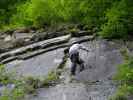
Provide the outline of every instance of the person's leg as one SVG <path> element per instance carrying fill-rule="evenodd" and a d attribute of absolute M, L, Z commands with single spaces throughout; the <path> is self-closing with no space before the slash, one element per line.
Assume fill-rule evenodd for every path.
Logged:
<path fill-rule="evenodd" d="M 76 70 L 76 63 L 74 62 L 72 62 L 71 69 L 71 75 L 75 75 L 76 73 L 75 74 Z"/>
<path fill-rule="evenodd" d="M 80 71 L 83 71 L 85 67 L 84 66 L 84 61 L 80 58 L 78 59 L 78 63 L 80 66 Z"/>
<path fill-rule="evenodd" d="M 71 75 L 75 75 L 76 73 L 76 65 L 77 67 L 76 59 L 76 55 L 74 54 L 72 54 L 70 58 L 72 64 L 71 65 Z"/>

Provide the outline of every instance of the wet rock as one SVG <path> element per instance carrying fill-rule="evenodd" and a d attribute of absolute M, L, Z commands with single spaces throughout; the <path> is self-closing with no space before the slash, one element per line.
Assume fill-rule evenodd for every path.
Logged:
<path fill-rule="evenodd" d="M 13 32 L 16 33 L 31 33 L 35 31 L 34 29 L 30 28 L 20 28 L 22 29 L 17 29 Z"/>
<path fill-rule="evenodd" d="M 127 97 L 128 99 L 126 100 L 132 100 L 133 99 L 133 95 L 131 95 Z"/>
<path fill-rule="evenodd" d="M 64 35 L 64 40 L 62 37 L 62 40 L 58 40 L 60 37 L 58 38 L 48 40 L 41 42 L 35 43 L 35 44 L 24 47 L 8 52 L 1 55 L 0 54 L 1 62 L 3 63 L 7 63 L 9 61 L 17 59 L 27 59 L 35 56 L 49 51 L 54 50 L 58 48 L 60 48 L 69 47 L 72 43 L 76 43 L 88 41 L 93 39 L 95 37 L 91 36 L 85 36 L 78 38 L 74 38 L 70 39 L 70 40 L 69 39 L 69 35 L 65 36 Z M 69 40 L 69 41 L 68 43 L 64 43 L 68 41 Z M 52 40 L 51 42 L 49 41 Z M 56 40 L 57 39 L 57 42 Z M 13 57 L 14 56 L 16 57 Z"/>
<path fill-rule="evenodd" d="M 67 84 L 60 84 L 54 87 L 47 88 L 41 89 L 38 90 L 38 92 L 37 96 L 31 96 L 33 95 L 26 97 L 26 100 L 46 100 L 44 99 L 49 100 L 107 100 L 109 96 L 113 94 L 115 91 L 114 87 L 108 84 L 98 85 L 85 85 L 81 83 L 71 83 Z"/>
<path fill-rule="evenodd" d="M 78 31 L 80 32 L 76 32 L 72 33 L 73 38 L 74 37 L 77 37 L 89 35 L 93 35 L 93 33 L 89 31 Z"/>
<path fill-rule="evenodd" d="M 78 37 L 74 37 L 69 40 L 69 44 L 76 43 L 80 43 L 93 40 L 95 38 L 92 34 L 91 36 L 86 36 Z"/>
<path fill-rule="evenodd" d="M 12 39 L 11 35 L 7 35 L 4 39 L 5 42 L 11 41 Z"/>
<path fill-rule="evenodd" d="M 27 45 L 32 43 L 31 38 L 32 40 L 33 34 L 27 33 L 15 33 L 13 34 L 14 40 L 13 38 L 12 42 L 14 46 L 15 47 L 19 47 Z"/>
<path fill-rule="evenodd" d="M 71 84 L 67 85 L 58 85 L 55 87 L 47 88 L 38 90 L 38 95 L 36 97 L 32 97 L 31 95 L 31 97 L 26 99 L 27 100 L 45 100 L 43 99 L 50 100 L 88 100 L 86 91 L 84 87 L 86 87 L 82 84 Z M 84 97 L 87 96 L 86 98 Z"/>
<path fill-rule="evenodd" d="M 0 40 L 0 49 L 1 53 L 6 52 L 13 48 L 13 45 L 11 41 L 6 42 L 2 40 Z"/>
<path fill-rule="evenodd" d="M 36 42 L 44 40 L 48 38 L 47 32 L 41 32 L 43 33 L 38 33 L 34 34 L 31 40 Z"/>
<path fill-rule="evenodd" d="M 42 33 L 38 33 L 34 34 L 33 38 L 30 40 L 35 41 L 40 41 L 48 39 L 50 39 L 62 36 L 67 35 L 69 33 L 61 32 L 40 32 Z"/>
<path fill-rule="evenodd" d="M 29 43 L 27 43 L 31 41 L 26 42 L 28 41 L 24 41 L 26 40 L 21 38 L 19 39 L 14 39 L 12 43 L 13 43 L 13 47 L 16 48 L 26 45 L 30 44 Z"/>
<path fill-rule="evenodd" d="M 3 85 L 1 83 L 0 90 L 0 96 L 4 95 L 5 90 L 11 91 L 15 88 L 15 84 L 11 84 Z"/>
<path fill-rule="evenodd" d="M 24 61 L 23 59 L 21 62 L 17 63 L 14 62 L 18 62 L 17 60 L 9 63 L 7 64 L 6 65 L 8 70 L 11 71 L 15 70 L 17 73 L 17 74 L 21 76 L 21 75 L 26 76 L 36 76 L 34 77 L 38 76 L 38 77 L 42 76 L 46 76 L 48 73 L 50 71 L 57 68 L 61 62 L 64 56 L 63 50 L 65 49 L 59 49 L 57 50 L 51 51 L 41 55 L 35 57 Z"/>
<path fill-rule="evenodd" d="M 32 51 L 33 49 L 33 52 L 35 48 L 41 49 L 44 48 L 55 45 L 67 42 L 69 40 L 70 36 L 71 35 L 67 35 L 65 36 L 59 37 L 47 40 L 35 43 L 27 46 L 16 49 L 2 54 L 0 56 L 0 61 L 2 61 L 2 60 L 12 56 L 16 56 L 17 55 L 22 54 L 28 51 Z M 22 43 L 21 40 L 20 43 Z"/>
<path fill-rule="evenodd" d="M 81 72 L 78 72 L 79 66 L 77 66 L 77 73 L 75 77 L 75 79 L 78 81 L 70 83 L 65 81 L 69 78 L 70 80 L 70 69 L 71 63 L 69 59 L 68 60 L 66 63 L 65 68 L 62 75 L 60 77 L 63 81 L 64 82 L 54 87 L 47 88 L 41 89 L 38 90 L 38 94 L 36 97 L 28 96 L 30 97 L 26 100 L 41 100 L 45 99 L 50 100 L 107 100 L 109 96 L 113 95 L 114 94 L 116 90 L 116 86 L 112 81 L 107 79 L 115 74 L 116 70 L 116 66 L 121 63 L 122 63 L 123 59 L 120 53 L 120 49 L 123 45 L 115 43 L 116 42 L 109 42 L 105 40 L 99 40 L 97 41 L 92 41 L 83 43 L 88 49 L 92 49 L 91 52 L 87 53 L 87 52 L 81 50 L 80 52 L 80 56 L 85 62 L 85 70 Z M 91 68 L 90 69 L 90 64 L 93 67 Z"/>
<path fill-rule="evenodd" d="M 65 32 L 50 32 L 52 33 L 48 33 L 48 38 L 52 38 L 61 36 L 69 34 Z"/>
<path fill-rule="evenodd" d="M 18 57 L 15 56 L 7 58 L 0 62 L 3 64 L 5 64 L 12 61 L 18 59 L 16 58 Z"/>
<path fill-rule="evenodd" d="M 87 53 L 87 52 L 81 50 L 80 53 L 81 58 L 85 61 L 85 65 L 86 67 L 84 71 L 78 74 L 77 75 L 76 79 L 84 82 L 85 81 L 92 81 L 108 79 L 110 76 L 110 78 L 115 74 L 117 70 L 117 66 L 123 62 L 123 58 L 120 52 L 120 47 L 121 49 L 122 45 L 114 44 L 116 43 L 109 42 L 105 40 L 106 41 L 103 41 L 99 40 L 101 41 L 97 41 L 87 42 L 83 44 L 87 47 L 89 48 L 87 49 L 92 49 L 91 52 Z M 90 69 L 89 65 L 93 67 Z M 117 48 L 114 47 L 117 46 Z"/>
<path fill-rule="evenodd" d="M 8 34 L 0 33 L 0 40 L 4 40 L 7 35 Z"/>
<path fill-rule="evenodd" d="M 15 84 L 7 84 L 7 88 L 12 90 L 13 89 L 15 88 Z"/>
<path fill-rule="evenodd" d="M 79 66 L 77 66 L 77 70 L 75 78 L 76 82 L 75 81 L 71 83 L 65 81 L 68 77 L 70 80 L 70 68 L 71 64 L 70 60 L 67 61 L 64 69 L 62 73 L 64 74 L 59 77 L 64 81 L 61 81 L 61 83 L 54 87 L 51 87 L 42 89 L 38 89 L 38 94 L 35 98 L 31 95 L 26 98 L 26 100 L 77 100 L 107 100 L 109 96 L 113 95 L 117 89 L 115 84 L 111 80 L 113 75 L 117 72 L 117 66 L 123 62 L 123 58 L 120 52 L 121 47 L 126 46 L 122 44 L 124 43 L 119 43 L 114 41 L 98 40 L 93 40 L 95 41 L 91 41 L 83 43 L 82 44 L 86 46 L 90 51 L 89 53 L 81 50 L 80 52 L 80 56 L 85 62 L 85 70 L 81 72 L 77 71 L 79 70 Z M 18 75 L 31 76 L 35 76 L 40 77 L 45 76 L 52 70 L 58 68 L 64 56 L 64 48 L 61 49 L 59 49 L 47 52 L 41 55 L 36 56 L 30 59 L 18 60 L 6 64 L 7 68 L 9 71 L 16 70 Z M 70 39 L 69 43 L 67 44 L 66 42 L 65 46 L 67 46 L 71 45 L 72 41 L 83 41 L 83 36 L 82 39 L 81 38 L 76 38 Z M 42 48 L 44 44 L 44 41 L 41 45 Z M 14 51 L 15 54 L 19 51 Z M 84 37 L 87 41 L 88 38 Z M 24 54 L 23 57 L 21 56 L 23 58 L 24 58 Z M 56 42 L 56 40 L 53 41 Z"/>
<path fill-rule="evenodd" d="M 12 35 L 6 35 L 6 34 L 2 37 L 4 38 L 0 40 L 1 44 L 0 42 L 0 46 L 2 51 L 0 52 L 6 52 L 14 48 L 19 47 L 30 44 L 33 42 L 31 41 L 32 35 L 31 34 L 23 33 L 16 33 Z"/>
<path fill-rule="evenodd" d="M 66 44 L 62 44 L 55 46 L 50 47 L 45 49 L 41 49 L 36 51 L 30 52 L 20 55 L 19 55 L 15 58 L 18 59 L 25 60 L 36 56 L 47 52 L 55 50 L 59 48 L 64 48 L 68 46 L 67 42 Z"/>
<path fill-rule="evenodd" d="M 14 33 L 13 35 L 15 39 L 31 39 L 33 36 L 33 34 L 29 33 Z"/>

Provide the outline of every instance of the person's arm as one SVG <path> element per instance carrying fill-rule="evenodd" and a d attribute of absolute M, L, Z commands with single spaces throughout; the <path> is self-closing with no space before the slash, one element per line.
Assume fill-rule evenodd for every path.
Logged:
<path fill-rule="evenodd" d="M 90 52 L 90 50 L 88 50 L 85 46 L 81 45 L 80 46 L 79 48 L 88 52 Z"/>
<path fill-rule="evenodd" d="M 79 48 L 88 52 L 90 52 L 88 49 L 84 48 Z"/>

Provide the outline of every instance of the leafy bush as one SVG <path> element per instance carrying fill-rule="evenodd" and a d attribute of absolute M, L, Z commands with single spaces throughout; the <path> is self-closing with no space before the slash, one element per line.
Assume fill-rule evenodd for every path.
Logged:
<path fill-rule="evenodd" d="M 36 85 L 38 81 L 37 79 L 32 81 L 31 81 L 32 79 L 22 77 L 18 79 L 19 78 L 17 78 L 11 73 L 7 73 L 4 65 L 0 65 L 0 84 L 1 84 L 5 87 L 3 91 L 2 90 L 2 95 L 0 96 L 0 100 L 20 100 L 18 99 L 22 100 L 26 94 L 32 93 L 35 92 L 36 86 Z M 13 87 L 9 88 L 8 87 L 7 85 L 14 85 Z"/>
<path fill-rule="evenodd" d="M 30 25 L 40 26 L 45 25 L 51 25 L 61 23 L 71 23 L 86 24 L 90 26 L 100 26 L 105 20 L 104 16 L 104 12 L 109 8 L 110 8 L 113 2 L 117 0 L 81 0 L 83 1 L 77 0 L 22 0 L 27 2 L 24 2 L 18 3 L 20 4 L 14 7 L 16 8 L 10 11 L 14 11 L 17 13 L 12 13 L 11 12 L 12 16 L 10 20 L 9 18 L 11 26 L 10 26 L 11 28 L 13 24 L 15 26 Z"/>
<path fill-rule="evenodd" d="M 129 56 L 129 55 L 124 49 L 123 52 L 122 52 L 125 58 L 125 62 L 118 67 L 118 72 L 115 77 L 115 81 L 116 79 L 120 84 L 119 88 L 115 96 L 111 97 L 111 99 L 109 100 L 127 100 L 127 96 L 130 95 L 132 95 L 133 93 L 133 57 Z"/>
<path fill-rule="evenodd" d="M 4 87 L 5 86 L 9 84 L 14 84 L 15 87 L 13 89 L 9 89 L 6 87 L 3 92 L 2 94 L 4 95 L 0 96 L 0 100 L 11 100 L 9 99 L 13 100 L 17 100 L 23 97 L 25 93 L 24 90 L 24 83 L 23 85 L 22 81 L 19 81 L 14 78 L 16 77 L 12 77 L 14 76 L 10 73 L 7 73 L 5 69 L 5 66 L 4 65 L 0 65 L 0 85 L 1 83 Z"/>
<path fill-rule="evenodd" d="M 125 60 L 127 61 L 123 64 L 119 66 L 119 71 L 116 76 L 116 79 L 121 82 L 122 86 L 127 87 L 126 90 L 127 88 L 127 92 L 132 93 L 133 93 L 133 60 L 132 56 L 129 60 Z"/>
<path fill-rule="evenodd" d="M 118 72 L 115 77 L 115 79 L 119 81 L 123 84 L 125 85 L 125 84 L 133 86 L 132 82 L 133 84 L 133 57 L 129 55 L 129 53 L 128 49 L 124 48 L 121 50 L 121 52 L 125 60 L 125 62 L 118 67 Z"/>
<path fill-rule="evenodd" d="M 133 8 L 133 1 L 131 0 L 6 0 L 2 0 L 1 2 L 0 0 L 0 5 L 4 5 L 6 6 L 1 6 L 0 13 L 0 23 L 0 27 L 4 29 L 9 29 L 13 28 L 22 27 L 33 26 L 41 28 L 47 26 L 55 26 L 57 27 L 58 25 L 63 23 L 78 24 L 84 25 L 87 29 L 92 29 L 96 27 L 99 32 L 100 30 L 99 35 L 106 38 L 124 38 L 128 35 L 126 34 L 132 34 L 133 28 L 133 12 L 132 14 Z"/>
<path fill-rule="evenodd" d="M 47 77 L 44 79 L 42 84 L 43 86 L 47 86 L 54 85 L 56 81 L 60 80 L 59 79 L 59 75 L 56 71 L 52 71 L 50 72 L 49 72 Z"/>
<path fill-rule="evenodd" d="M 5 84 L 5 85 L 9 83 L 12 83 L 13 82 L 11 77 L 8 76 L 12 76 L 8 73 L 7 75 L 7 73 L 4 66 L 2 65 L 0 65 L 0 82 L 1 84 Z"/>
<path fill-rule="evenodd" d="M 114 3 L 113 7 L 106 12 L 107 22 L 101 26 L 101 30 L 103 30 L 99 33 L 102 37 L 109 38 L 125 38 L 132 29 L 131 27 L 133 26 L 133 22 L 131 25 L 131 21 L 133 21 L 131 13 L 132 13 L 133 9 L 132 5 L 133 3 L 133 1 L 129 0 L 122 0 L 118 2 L 114 2 Z"/>
<path fill-rule="evenodd" d="M 17 11 L 16 10 L 17 6 L 19 6 L 19 4 L 20 4 L 26 1 L 27 0 L 0 0 L 0 28 L 2 28 L 6 25 L 9 25 L 10 23 L 10 19 L 14 13 L 15 14 Z"/>
<path fill-rule="evenodd" d="M 125 38 L 127 34 L 127 30 L 122 22 L 116 21 L 112 21 L 114 22 L 109 22 L 106 24 L 102 26 L 102 32 L 99 33 L 102 37 L 107 38 Z"/>
<path fill-rule="evenodd" d="M 43 87 L 54 85 L 55 85 L 55 81 L 56 83 L 59 79 L 59 76 L 60 72 L 56 70 L 49 72 L 47 76 L 45 77 L 40 78 L 30 77 L 32 76 L 26 77 L 22 77 L 16 78 L 16 75 L 13 75 L 13 73 L 7 73 L 7 72 L 4 65 L 0 65 L 0 84 L 6 88 L 2 91 L 2 95 L 0 96 L 0 100 L 23 100 L 23 98 L 24 98 L 26 94 L 32 94 L 30 93 L 35 94 L 36 92 L 34 91 L 38 88 Z M 13 88 L 9 89 L 7 85 L 14 85 Z"/>

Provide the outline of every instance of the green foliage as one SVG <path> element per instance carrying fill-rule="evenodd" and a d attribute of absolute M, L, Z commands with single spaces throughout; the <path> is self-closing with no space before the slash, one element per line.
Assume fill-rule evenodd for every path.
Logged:
<path fill-rule="evenodd" d="M 119 71 L 117 75 L 116 74 L 116 79 L 122 82 L 122 84 L 125 84 L 132 85 L 133 81 L 133 58 L 128 59 L 130 60 L 125 61 L 125 63 L 119 66 Z"/>
<path fill-rule="evenodd" d="M 116 76 L 115 75 L 115 79 L 116 79 L 122 82 L 122 84 L 129 84 L 129 85 L 133 83 L 133 58 L 131 55 L 130 57 L 127 49 L 123 49 L 122 51 L 121 49 L 121 52 L 125 60 L 125 62 L 118 67 L 118 72 Z"/>
<path fill-rule="evenodd" d="M 36 88 L 37 88 L 39 81 L 38 79 L 28 78 L 24 78 L 22 77 L 18 79 L 11 73 L 7 73 L 4 65 L 0 65 L 0 83 L 5 86 L 5 88 L 2 92 L 2 96 L 0 96 L 0 100 L 20 100 L 18 99 L 22 100 L 26 94 L 33 93 L 34 93 Z M 10 89 L 7 87 L 6 86 L 10 84 L 14 84 L 14 88 Z"/>
<path fill-rule="evenodd" d="M 122 50 L 122 53 L 125 58 L 125 62 L 118 67 L 118 72 L 115 77 L 115 81 L 116 80 L 120 82 L 120 84 L 119 88 L 115 96 L 111 97 L 111 99 L 109 100 L 127 100 L 127 95 L 129 95 L 133 94 L 133 57 L 129 56 L 126 49 L 126 51 L 124 50 Z"/>
<path fill-rule="evenodd" d="M 1 83 L 4 87 L 5 85 L 5 88 L 3 92 L 2 91 L 2 96 L 0 96 L 0 100 L 23 100 L 23 99 L 26 94 L 30 94 L 33 93 L 31 94 L 37 93 L 34 91 L 38 88 L 48 86 L 54 85 L 56 81 L 57 82 L 59 80 L 59 76 L 60 74 L 59 70 L 57 70 L 49 72 L 47 76 L 42 78 L 41 80 L 41 78 L 29 77 L 22 77 L 16 78 L 16 75 L 14 75 L 11 73 L 7 73 L 7 72 L 4 65 L 0 65 L 0 85 Z M 10 89 L 7 87 L 6 86 L 10 84 L 13 84 L 14 86 L 14 88 Z"/>
<path fill-rule="evenodd" d="M 9 83 L 12 83 L 12 78 L 10 76 L 9 78 L 10 74 L 8 73 L 7 75 L 5 68 L 5 66 L 4 65 L 0 65 L 0 82 L 1 84 L 5 84 L 5 85 Z"/>
<path fill-rule="evenodd" d="M 12 16 L 10 20 L 9 18 L 11 26 L 13 25 L 17 26 L 28 25 L 42 26 L 43 25 L 51 25 L 64 22 L 84 24 L 86 24 L 90 26 L 97 26 L 101 25 L 104 21 L 105 20 L 104 15 L 103 17 L 105 11 L 109 8 L 110 8 L 114 0 L 81 0 L 83 1 L 77 0 L 26 0 L 22 0 L 21 3 L 20 3 L 13 9 L 10 11 L 15 11 L 15 13 L 12 13 Z M 16 5 L 16 3 L 13 4 Z M 25 1 L 27 2 L 22 2 Z"/>
<path fill-rule="evenodd" d="M 6 87 L 3 92 L 3 94 L 4 95 L 0 96 L 0 100 L 11 100 L 9 99 L 13 100 L 17 100 L 23 97 L 25 93 L 24 92 L 24 87 L 23 89 L 24 84 L 22 84 L 22 82 L 15 79 L 15 77 L 12 77 L 14 76 L 10 73 L 7 73 L 4 65 L 0 65 L 0 82 L 1 84 L 6 86 L 8 84 L 15 84 L 15 88 L 11 90 L 10 90 Z"/>
<path fill-rule="evenodd" d="M 57 81 L 59 78 L 59 74 L 55 71 L 51 71 L 53 72 L 49 72 L 47 77 L 44 79 L 42 84 L 44 85 L 42 86 L 47 86 L 54 85 L 55 81 Z"/>
<path fill-rule="evenodd" d="M 105 38 L 123 38 L 127 37 L 127 34 L 131 34 L 133 30 L 133 12 L 133 1 L 131 0 L 7 0 L 5 0 L 0 1 L 1 8 L 0 9 L 0 20 L 0 27 L 4 29 L 10 29 L 14 28 L 21 27 L 33 26 L 41 28 L 47 26 L 57 26 L 62 23 L 79 24 L 83 25 L 88 29 L 92 29 L 96 27 L 99 31 L 99 35 Z"/>
<path fill-rule="evenodd" d="M 102 37 L 109 38 L 126 38 L 126 37 L 128 34 L 132 30 L 131 26 L 132 28 L 133 24 L 131 21 L 133 21 L 132 17 L 133 15 L 131 15 L 131 14 L 133 10 L 133 1 L 129 0 L 122 0 L 118 2 L 114 2 L 114 3 L 113 7 L 106 12 L 107 22 L 101 26 L 101 30 L 103 30 L 99 33 Z"/>
<path fill-rule="evenodd" d="M 124 93 L 120 91 L 121 92 L 117 92 L 117 94 L 109 99 L 110 100 L 127 100 L 127 98 Z"/>
<path fill-rule="evenodd" d="M 11 16 L 17 12 L 16 9 L 19 4 L 24 2 L 27 0 L 0 0 L 0 28 L 1 28 L 6 25 L 9 25 L 10 24 L 10 20 Z"/>

